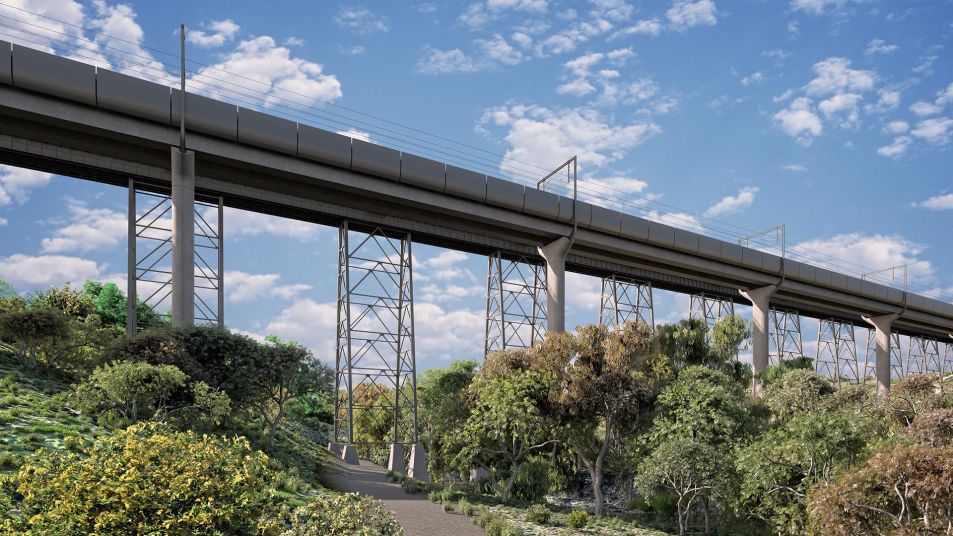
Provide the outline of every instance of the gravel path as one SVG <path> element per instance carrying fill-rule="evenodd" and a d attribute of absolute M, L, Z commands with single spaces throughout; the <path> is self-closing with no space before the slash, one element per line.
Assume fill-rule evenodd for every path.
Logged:
<path fill-rule="evenodd" d="M 328 487 L 341 491 L 354 492 L 373 497 L 383 502 L 388 510 L 394 512 L 397 520 L 404 529 L 406 536 L 484 536 L 484 531 L 473 523 L 471 519 L 458 512 L 447 513 L 443 511 L 442 505 L 428 500 L 426 494 L 407 494 L 399 485 L 388 480 L 384 469 L 370 462 L 361 459 L 359 466 L 345 464 L 336 459 L 334 463 L 325 468 L 322 479 Z"/>

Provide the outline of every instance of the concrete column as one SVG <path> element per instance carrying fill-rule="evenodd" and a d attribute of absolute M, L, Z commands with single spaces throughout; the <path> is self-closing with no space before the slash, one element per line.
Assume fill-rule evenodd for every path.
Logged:
<path fill-rule="evenodd" d="M 193 152 L 181 153 L 178 147 L 172 147 L 171 152 L 171 186 L 172 220 L 172 324 L 177 327 L 194 325 L 194 210 L 195 188 L 195 165 Z"/>
<path fill-rule="evenodd" d="M 431 482 L 428 470 L 428 460 L 427 455 L 422 444 L 417 443 L 411 446 L 410 461 L 408 471 L 408 476 L 427 483 Z"/>
<path fill-rule="evenodd" d="M 346 464 L 355 465 L 359 465 L 359 460 L 357 451 L 355 445 L 351 444 L 345 444 L 342 451 L 341 458 Z"/>
<path fill-rule="evenodd" d="M 340 458 L 343 452 L 343 444 L 338 442 L 330 442 L 328 445 L 328 449 L 331 454 Z"/>
<path fill-rule="evenodd" d="M 884 395 L 890 390 L 891 376 L 891 332 L 893 323 L 899 316 L 898 312 L 874 317 L 863 317 L 864 321 L 871 325 L 875 331 L 876 352 L 876 365 L 875 369 L 877 384 L 877 390 L 879 395 Z"/>
<path fill-rule="evenodd" d="M 777 290 L 777 285 L 770 285 L 760 288 L 740 291 L 741 295 L 752 302 L 752 347 L 753 353 L 752 357 L 753 371 L 753 395 L 760 398 L 763 393 L 762 375 L 768 366 L 769 360 L 769 325 L 770 299 Z"/>
<path fill-rule="evenodd" d="M 547 245 L 537 248 L 540 254 L 546 262 L 547 276 L 546 286 L 547 304 L 547 332 L 565 332 L 565 262 L 571 242 L 567 237 L 561 237 Z"/>
<path fill-rule="evenodd" d="M 387 469 L 397 473 L 406 473 L 406 467 L 404 459 L 404 448 L 402 443 L 395 442 L 391 444 Z"/>

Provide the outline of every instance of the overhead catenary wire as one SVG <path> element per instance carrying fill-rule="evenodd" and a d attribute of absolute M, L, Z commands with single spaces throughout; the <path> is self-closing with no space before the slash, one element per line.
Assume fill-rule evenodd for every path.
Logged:
<path fill-rule="evenodd" d="M 189 70 L 191 83 L 201 90 L 218 95 L 252 108 L 263 109 L 303 122 L 342 131 L 351 130 L 366 131 L 376 140 L 381 140 L 402 150 L 406 149 L 490 174 L 497 174 L 505 168 L 505 176 L 528 186 L 534 184 L 540 171 L 547 172 L 547 168 L 442 136 L 307 95 L 219 67 L 188 59 L 189 64 L 199 66 L 198 70 Z M 583 179 L 578 186 L 582 196 L 612 207 L 631 210 L 684 227 L 735 240 L 751 233 L 752 229 L 711 218 L 653 199 L 632 194 L 605 184 L 594 183 Z M 171 73 L 157 66 L 173 69 L 174 65 L 79 35 L 73 35 L 5 15 L 0 10 L 0 17 L 34 28 L 64 36 L 70 40 L 59 39 L 0 22 L 0 27 L 60 43 L 60 48 L 69 47 L 92 53 L 93 57 L 80 55 L 71 50 L 64 51 L 75 57 L 96 61 L 113 60 L 125 65 L 127 72 L 150 76 L 150 70 L 155 79 L 172 80 Z M 835 268 L 851 274 L 859 274 L 872 271 L 871 267 L 826 253 L 795 246 L 789 252 L 789 258 L 801 259 Z M 1 2 L 1 6 L 62 24 L 112 40 L 175 59 L 178 55 Z M 213 76 L 209 70 L 265 87 L 265 91 Z M 49 44 L 5 32 L 0 34 L 37 45 L 54 47 Z M 313 103 L 358 115 L 365 119 L 357 119 L 335 111 L 316 107 Z M 764 241 L 753 241 L 752 246 L 770 249 L 771 245 Z M 922 292 L 934 290 L 912 285 L 909 289 Z M 555 185 L 554 191 L 568 192 L 567 186 Z M 892 284 L 887 278 L 871 277 L 886 284 Z M 662 214 L 655 207 L 677 211 Z M 371 121 L 390 125 L 395 128 L 384 127 Z M 95 48 L 83 47 L 83 41 Z M 415 133 L 410 135 L 398 129 Z"/>

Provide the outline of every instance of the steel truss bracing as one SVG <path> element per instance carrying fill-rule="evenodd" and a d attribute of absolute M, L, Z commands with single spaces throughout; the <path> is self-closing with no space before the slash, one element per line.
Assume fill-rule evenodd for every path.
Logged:
<path fill-rule="evenodd" d="M 701 319 L 705 320 L 709 329 L 709 331 L 720 318 L 734 315 L 734 303 L 729 300 L 706 294 L 694 294 L 690 296 L 690 304 L 689 319 Z"/>
<path fill-rule="evenodd" d="M 130 179 L 129 185 L 128 234 L 128 288 L 127 333 L 132 333 L 168 324 L 167 314 L 170 308 L 172 285 L 171 259 L 172 255 L 172 201 L 168 190 L 150 186 L 148 190 L 139 187 Z M 194 213 L 194 289 L 195 302 L 194 319 L 197 324 L 224 325 L 223 214 L 223 203 L 220 197 L 213 201 L 196 199 Z"/>
<path fill-rule="evenodd" d="M 614 275 L 602 278 L 601 295 L 600 322 L 604 325 L 611 327 L 631 321 L 642 321 L 654 330 L 654 316 L 651 283 L 619 277 Z"/>
<path fill-rule="evenodd" d="M 393 441 L 401 443 L 418 443 L 411 237 L 409 233 L 394 233 L 380 228 L 352 230 L 345 221 L 339 229 L 336 378 L 335 441 L 350 443 L 364 443 L 363 438 L 355 436 L 355 428 L 365 430 L 388 423 Z"/>
<path fill-rule="evenodd" d="M 546 269 L 545 264 L 522 257 L 508 258 L 498 251 L 488 257 L 488 267 L 485 334 L 485 355 L 510 348 L 527 348 L 542 340 L 545 334 L 546 316 Z"/>
<path fill-rule="evenodd" d="M 786 360 L 803 356 L 803 349 L 800 325 L 800 317 L 798 312 L 772 308 L 770 312 L 769 339 L 769 364 L 774 365 Z"/>
<path fill-rule="evenodd" d="M 890 332 L 890 359 L 891 379 L 901 378 L 905 376 L 904 358 L 900 341 L 900 335 L 895 332 Z M 868 329 L 865 358 L 864 363 L 864 382 L 869 378 L 873 379 L 876 378 L 876 333 L 874 329 Z"/>
<path fill-rule="evenodd" d="M 820 319 L 819 324 L 815 369 L 821 375 L 832 378 L 838 386 L 844 381 L 856 383 L 862 380 L 859 368 L 854 329 L 853 325 L 832 319 Z"/>
<path fill-rule="evenodd" d="M 943 369 L 943 359 L 941 355 L 940 346 L 938 340 L 921 337 L 909 337 L 908 346 L 908 350 L 905 363 L 905 375 L 924 373 L 940 373 Z"/>

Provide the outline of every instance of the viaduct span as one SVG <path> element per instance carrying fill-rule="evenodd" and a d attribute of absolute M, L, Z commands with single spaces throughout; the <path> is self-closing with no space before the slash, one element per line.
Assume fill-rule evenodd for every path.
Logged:
<path fill-rule="evenodd" d="M 191 93 L 185 94 L 186 153 L 179 150 L 181 91 L 0 40 L 0 162 L 130 188 L 130 297 L 149 269 L 168 276 L 160 288 L 171 297 L 174 324 L 222 320 L 221 209 L 228 206 L 341 228 L 337 381 L 349 394 L 358 377 L 399 388 L 389 410 L 395 414 L 395 444 L 401 408 L 410 409 L 415 422 L 411 240 L 488 256 L 486 350 L 531 344 L 545 330 L 564 330 L 565 270 L 603 277 L 602 321 L 610 324 L 635 318 L 651 321 L 651 287 L 693 294 L 693 309 L 710 320 L 736 302 L 753 305 L 753 361 L 756 378 L 769 364 L 769 354 L 783 359 L 788 335 L 799 338 L 799 316 L 819 318 L 834 354 L 835 376 L 842 376 L 842 344 L 852 342 L 854 326 L 874 329 L 871 366 L 880 392 L 888 390 L 892 376 L 944 369 L 953 358 L 948 345 L 953 328 L 953 305 L 551 193 Z M 141 213 L 167 214 L 171 204 L 172 228 L 160 243 L 171 247 L 171 269 L 162 271 L 136 251 L 136 241 L 155 220 L 146 220 Z M 917 346 L 915 366 L 896 362 L 898 334 L 908 335 Z M 355 402 L 348 397 L 339 439 L 348 444 Z M 370 336 L 357 325 L 390 316 L 397 320 Z M 160 203 L 145 210 L 135 206 L 136 192 L 159 194 Z M 382 275 L 395 287 L 368 293 L 359 286 Z M 210 224 L 196 207 L 198 201 L 218 210 L 218 225 Z M 202 239 L 218 252 L 218 264 L 197 253 Z M 416 444 L 416 422 L 409 423 L 408 442 Z M 854 369 L 854 380 L 867 375 Z"/>

